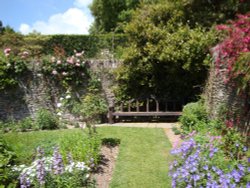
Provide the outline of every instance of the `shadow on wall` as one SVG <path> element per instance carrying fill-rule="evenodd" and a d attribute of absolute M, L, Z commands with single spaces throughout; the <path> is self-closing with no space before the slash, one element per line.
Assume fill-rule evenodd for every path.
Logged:
<path fill-rule="evenodd" d="M 23 90 L 19 87 L 13 87 L 13 88 L 3 91 L 0 92 L 0 120 L 4 121 L 9 120 L 19 120 L 26 117 L 30 116 L 30 112 L 26 103 L 25 98 L 25 94 Z"/>

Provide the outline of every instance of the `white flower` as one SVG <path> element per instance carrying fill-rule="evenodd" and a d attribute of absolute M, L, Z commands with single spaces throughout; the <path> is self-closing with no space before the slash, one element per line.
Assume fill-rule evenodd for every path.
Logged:
<path fill-rule="evenodd" d="M 57 107 L 60 108 L 62 105 L 62 103 L 57 103 Z"/>
<path fill-rule="evenodd" d="M 67 72 L 63 72 L 62 75 L 65 76 L 69 74 Z"/>
<path fill-rule="evenodd" d="M 53 62 L 53 64 L 56 60 L 56 58 L 55 57 L 51 57 L 51 62 Z"/>
<path fill-rule="evenodd" d="M 88 171 L 88 167 L 84 165 L 86 164 L 83 162 L 77 162 L 75 166 L 76 166 L 76 168 L 80 169 L 78 170 L 83 170 L 87 169 Z"/>
<path fill-rule="evenodd" d="M 52 72 L 53 75 L 56 75 L 57 73 L 56 69 L 55 71 L 54 69 Z"/>
<path fill-rule="evenodd" d="M 66 99 L 70 99 L 71 97 L 72 96 L 68 95 L 67 94 Z"/>
<path fill-rule="evenodd" d="M 63 96 L 62 98 L 61 96 L 59 100 L 61 101 L 64 100 Z"/>
<path fill-rule="evenodd" d="M 57 115 L 60 116 L 63 114 L 60 112 L 58 112 Z"/>
<path fill-rule="evenodd" d="M 65 167 L 65 170 L 69 172 L 72 172 L 74 169 L 74 163 L 71 164 Z"/>

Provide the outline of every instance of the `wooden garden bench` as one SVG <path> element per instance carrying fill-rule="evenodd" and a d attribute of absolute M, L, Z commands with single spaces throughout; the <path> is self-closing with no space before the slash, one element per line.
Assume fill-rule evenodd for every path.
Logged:
<path fill-rule="evenodd" d="M 116 118 L 123 117 L 153 117 L 160 117 L 164 116 L 173 117 L 179 117 L 182 113 L 182 103 L 179 103 L 175 101 L 159 100 L 158 100 L 154 98 L 147 98 L 146 100 L 134 99 L 133 99 L 129 101 L 122 102 L 118 105 L 117 106 L 109 107 L 108 118 L 110 124 L 114 123 Z"/>

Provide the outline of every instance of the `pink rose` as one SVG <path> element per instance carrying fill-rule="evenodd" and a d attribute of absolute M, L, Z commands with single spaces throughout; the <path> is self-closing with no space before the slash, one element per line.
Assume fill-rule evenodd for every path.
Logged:
<path fill-rule="evenodd" d="M 4 51 L 5 56 L 8 57 L 10 55 L 11 49 L 10 48 L 6 48 Z"/>
<path fill-rule="evenodd" d="M 25 51 L 23 53 L 24 57 L 25 56 L 29 55 L 29 52 Z"/>
<path fill-rule="evenodd" d="M 56 75 L 57 73 L 56 69 L 55 71 L 54 69 L 52 72 L 53 75 Z"/>
<path fill-rule="evenodd" d="M 67 57 L 67 62 L 71 64 L 75 63 L 74 62 L 74 58 L 73 57 L 69 57 L 68 59 Z"/>
<path fill-rule="evenodd" d="M 11 49 L 10 48 L 6 48 L 4 51 L 5 54 L 9 54 L 11 51 Z"/>

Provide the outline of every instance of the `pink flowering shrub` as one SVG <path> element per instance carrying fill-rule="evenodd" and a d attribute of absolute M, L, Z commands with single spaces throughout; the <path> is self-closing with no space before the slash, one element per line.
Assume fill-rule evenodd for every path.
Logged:
<path fill-rule="evenodd" d="M 2 51 L 4 52 L 0 52 L 0 90 L 4 89 L 9 86 L 12 86 L 17 84 L 17 79 L 26 72 L 28 71 L 28 67 L 29 53 L 26 51 L 16 54 L 10 49 L 12 48 L 7 48 Z"/>
<path fill-rule="evenodd" d="M 238 19 L 234 21 L 229 22 L 229 25 L 217 25 L 217 29 L 225 32 L 226 36 L 223 41 L 219 44 L 217 46 L 214 50 L 218 54 L 215 60 L 216 67 L 217 69 L 226 68 L 226 74 L 224 79 L 225 83 L 236 80 L 240 77 L 248 77 L 247 83 L 250 79 L 249 73 L 245 71 L 248 69 L 250 61 L 245 59 L 247 61 L 242 61 L 242 57 L 245 57 L 250 51 L 250 13 L 249 13 L 245 15 L 238 15 Z M 243 69 L 238 68 L 239 66 Z M 240 65 L 243 64 L 244 66 Z"/>
<path fill-rule="evenodd" d="M 74 55 L 73 55 L 69 57 L 60 56 L 54 57 L 55 56 L 50 57 L 47 57 L 42 60 L 42 71 L 45 75 L 49 76 L 53 79 L 59 81 L 63 86 L 67 88 L 70 85 L 81 85 L 86 79 L 88 74 L 87 71 L 86 63 L 84 60 L 84 52 L 80 52 L 80 53 L 75 51 Z"/>
<path fill-rule="evenodd" d="M 237 112 L 233 111 L 228 108 L 224 114 L 227 116 L 223 118 L 227 127 L 231 129 L 237 125 L 241 124 L 242 118 L 239 116 L 244 113 L 246 117 L 249 112 L 250 108 L 249 107 L 248 100 L 250 81 L 250 27 L 250 13 L 249 13 L 245 15 L 238 15 L 238 20 L 230 21 L 228 25 L 218 25 L 217 28 L 219 31 L 223 31 L 225 34 L 225 38 L 213 49 L 213 53 L 216 54 L 215 61 L 217 72 L 221 70 L 225 70 L 223 81 L 229 87 L 233 88 L 233 90 L 236 90 L 241 98 L 246 101 L 246 105 L 242 108 L 242 112 Z"/>

